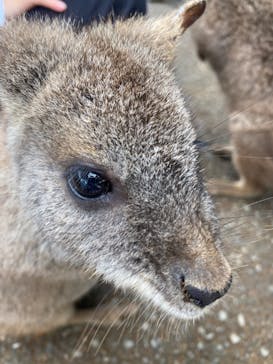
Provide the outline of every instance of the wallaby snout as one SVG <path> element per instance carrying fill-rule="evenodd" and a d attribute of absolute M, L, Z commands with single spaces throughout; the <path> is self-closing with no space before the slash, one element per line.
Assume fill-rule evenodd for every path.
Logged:
<path fill-rule="evenodd" d="M 232 278 L 231 269 L 228 263 L 222 254 L 222 253 L 217 251 L 213 259 L 207 259 L 204 251 L 198 254 L 202 256 L 202 258 L 199 257 L 197 262 L 190 260 L 188 263 L 182 262 L 171 267 L 170 272 L 173 278 L 173 284 L 181 289 L 181 298 L 184 302 L 192 304 L 200 308 L 203 308 L 213 303 L 225 295 L 231 286 L 232 282 Z"/>

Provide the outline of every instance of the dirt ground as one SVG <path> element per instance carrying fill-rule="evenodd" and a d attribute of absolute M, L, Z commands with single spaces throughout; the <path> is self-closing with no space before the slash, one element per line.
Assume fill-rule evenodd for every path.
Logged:
<path fill-rule="evenodd" d="M 273 363 L 273 317 L 272 313 L 273 293 L 273 224 L 272 215 L 273 201 L 269 198 L 259 201 L 248 201 L 219 198 L 216 203 L 222 228 L 222 232 L 234 271 L 234 283 L 226 298 L 206 317 L 194 323 L 171 326 L 166 322 L 162 322 L 156 314 L 148 316 L 143 308 L 142 313 L 126 326 L 109 330 L 105 328 L 86 330 L 85 326 L 69 327 L 43 337 L 5 340 L 0 342 L 0 364 L 101 364 L 105 363 L 116 364 L 230 364 L 248 363 L 255 364 L 266 364 Z M 195 122 L 199 133 L 203 140 L 210 140 L 216 143 L 222 143 L 228 139 L 227 127 L 228 117 L 228 107 L 215 76 L 208 66 L 197 59 L 196 52 L 189 32 L 184 38 L 178 53 L 176 64 L 177 77 L 185 93 L 192 96 L 189 101 L 196 114 Z M 219 160 L 204 149 L 204 162 L 208 176 L 234 178 L 235 174 L 229 162 Z M 162 4 L 152 6 L 152 13 L 159 13 L 166 8 Z"/>

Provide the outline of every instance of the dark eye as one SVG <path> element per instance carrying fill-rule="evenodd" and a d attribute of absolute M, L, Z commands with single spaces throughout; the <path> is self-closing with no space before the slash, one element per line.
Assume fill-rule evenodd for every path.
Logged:
<path fill-rule="evenodd" d="M 72 193 L 78 198 L 86 200 L 98 198 L 111 192 L 111 182 L 100 173 L 99 173 L 88 166 L 77 166 L 70 168 L 67 175 L 67 179 L 68 185 Z"/>

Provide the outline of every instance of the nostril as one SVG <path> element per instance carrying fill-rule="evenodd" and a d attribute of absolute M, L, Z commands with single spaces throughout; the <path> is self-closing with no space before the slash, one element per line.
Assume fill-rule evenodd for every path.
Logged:
<path fill-rule="evenodd" d="M 185 294 L 184 300 L 192 303 L 202 308 L 212 303 L 223 296 L 228 290 L 230 288 L 232 281 L 232 277 L 230 277 L 230 278 L 224 289 L 220 291 L 213 291 L 201 290 L 195 287 L 188 285 L 190 286 L 185 286 L 184 290 Z"/>
<path fill-rule="evenodd" d="M 233 278 L 232 275 L 231 275 L 228 282 L 227 283 L 225 287 L 222 292 L 223 292 L 223 295 L 227 293 L 227 292 L 231 286 Z"/>
<path fill-rule="evenodd" d="M 185 286 L 185 276 L 184 275 L 180 275 L 180 285 L 183 290 Z"/>

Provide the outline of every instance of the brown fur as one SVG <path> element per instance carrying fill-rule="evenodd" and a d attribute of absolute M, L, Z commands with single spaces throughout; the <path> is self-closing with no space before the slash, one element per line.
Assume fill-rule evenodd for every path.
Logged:
<path fill-rule="evenodd" d="M 273 11 L 272 0 L 258 0 L 244 1 L 230 0 L 226 1 L 220 0 L 209 0 L 208 5 L 208 10 L 205 17 L 197 24 L 194 32 L 201 55 L 209 60 L 217 72 L 223 88 L 228 95 L 233 113 L 230 124 L 231 140 L 233 147 L 233 160 L 240 176 L 239 183 L 230 184 L 223 182 L 219 182 L 212 186 L 213 192 L 223 194 L 246 197 L 252 197 L 273 189 L 273 114 L 272 97 L 273 75 Z"/>
<path fill-rule="evenodd" d="M 92 313 L 84 315 L 75 309 L 74 303 L 94 285 L 100 277 L 122 288 L 128 288 L 168 313 L 180 318 L 193 318 L 201 315 L 205 310 L 188 301 L 184 295 L 185 285 L 209 292 L 224 292 L 230 277 L 230 268 L 222 253 L 218 227 L 210 199 L 205 189 L 200 175 L 197 149 L 194 143 L 195 135 L 191 122 L 192 117 L 176 84 L 168 63 L 170 48 L 175 46 L 174 39 L 184 31 L 185 12 L 191 5 L 187 5 L 183 11 L 157 21 L 137 19 L 123 23 L 103 24 L 79 32 L 67 23 L 28 23 L 24 20 L 13 21 L 0 31 L 0 100 L 2 105 L 1 134 L 0 196 L 1 200 L 0 221 L 1 242 L 0 295 L 0 334 L 19 334 L 43 332 L 68 323 L 83 321 L 93 318 Z M 104 198 L 84 204 L 69 191 L 66 179 L 67 167 L 81 163 L 103 170 L 115 188 Z M 192 6 L 205 6 L 203 1 L 192 1 Z M 181 291 L 181 275 L 185 276 L 184 287 Z"/>

